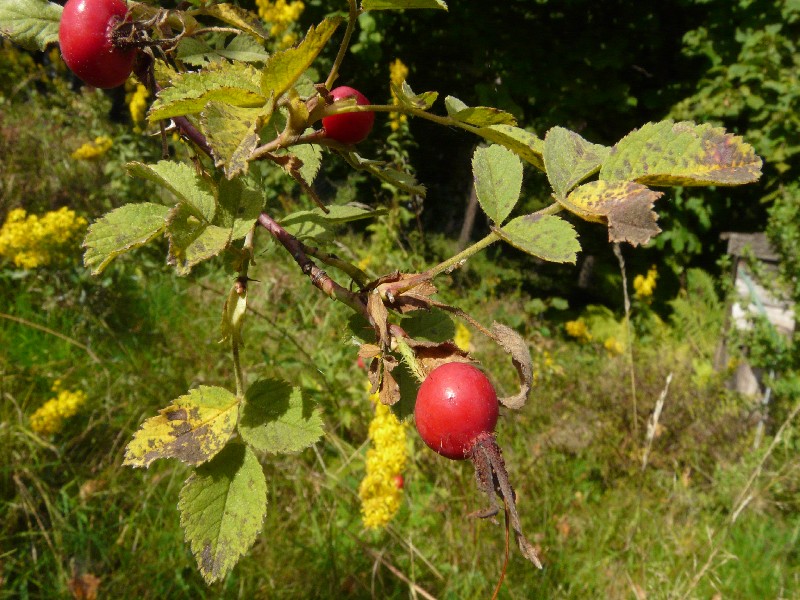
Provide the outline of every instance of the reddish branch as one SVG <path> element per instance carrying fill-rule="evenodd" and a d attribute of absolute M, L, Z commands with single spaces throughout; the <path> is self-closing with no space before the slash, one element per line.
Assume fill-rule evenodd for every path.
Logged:
<path fill-rule="evenodd" d="M 369 320 L 366 304 L 359 295 L 348 290 L 336 282 L 324 271 L 317 266 L 308 256 L 304 250 L 302 243 L 296 238 L 290 234 L 266 213 L 262 212 L 258 219 L 258 223 L 268 231 L 290 254 L 301 269 L 311 280 L 312 284 L 328 296 L 343 303 L 362 315 Z"/>

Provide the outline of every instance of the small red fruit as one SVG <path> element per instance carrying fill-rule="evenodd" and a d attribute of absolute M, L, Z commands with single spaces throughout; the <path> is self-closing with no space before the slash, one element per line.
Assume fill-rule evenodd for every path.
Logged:
<path fill-rule="evenodd" d="M 457 460 L 468 458 L 475 442 L 481 437 L 492 434 L 498 418 L 499 406 L 495 390 L 485 374 L 471 364 L 452 362 L 436 367 L 420 386 L 414 411 L 417 430 L 425 443 L 432 449 L 445 457 Z"/>
<path fill-rule="evenodd" d="M 327 137 L 344 144 L 356 144 L 364 140 L 370 132 L 374 124 L 375 116 L 374 112 L 353 112 L 330 115 L 322 118 L 322 125 Z M 333 89 L 330 93 L 334 101 L 355 97 L 357 105 L 369 105 L 370 101 L 361 93 L 353 88 L 346 86 L 341 86 Z"/>
<path fill-rule="evenodd" d="M 73 73 L 86 83 L 92 86 L 106 89 L 116 87 L 124 83 L 131 73 L 136 53 L 135 49 L 123 50 L 114 45 L 112 35 L 115 25 L 124 19 L 127 13 L 127 4 L 121 0 L 68 0 L 63 9 L 59 30 L 59 41 L 64 61 Z"/>
<path fill-rule="evenodd" d="M 404 478 L 402 474 L 397 474 L 393 477 L 393 481 L 397 489 L 403 489 L 404 487 Z"/>

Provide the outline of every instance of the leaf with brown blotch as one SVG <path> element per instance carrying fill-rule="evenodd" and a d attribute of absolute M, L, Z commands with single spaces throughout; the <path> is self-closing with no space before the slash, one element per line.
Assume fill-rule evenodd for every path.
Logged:
<path fill-rule="evenodd" d="M 452 341 L 434 342 L 406 338 L 401 341 L 411 350 L 409 357 L 400 347 L 401 354 L 407 363 L 413 360 L 414 364 L 409 364 L 409 368 L 414 372 L 418 372 L 423 379 L 432 371 L 443 364 L 453 362 L 474 363 L 475 361 L 470 358 L 468 353 L 458 348 Z"/>
<path fill-rule="evenodd" d="M 529 349 L 525 341 L 516 331 L 509 327 L 496 322 L 492 326 L 491 331 L 495 340 L 512 357 L 512 361 L 518 373 L 520 381 L 520 390 L 516 395 L 498 399 L 502 405 L 512 409 L 520 409 L 525 403 L 533 385 L 533 367 Z"/>
<path fill-rule="evenodd" d="M 630 181 L 608 181 L 600 180 L 587 183 L 578 187 L 564 199 L 558 199 L 559 203 L 573 213 L 587 221 L 607 223 L 609 230 L 609 242 L 627 242 L 633 245 L 645 244 L 661 231 L 656 222 L 658 217 L 653 208 L 654 202 L 664 194 L 654 191 L 641 184 Z"/>
<path fill-rule="evenodd" d="M 381 350 L 377 345 L 364 343 L 359 347 L 358 356 L 363 359 L 372 359 L 380 354 Z"/>
<path fill-rule="evenodd" d="M 615 145 L 603 162 L 600 171 L 600 179 L 610 181 L 633 181 L 654 186 L 700 186 L 717 185 L 732 186 L 755 182 L 761 175 L 762 160 L 756 154 L 753 148 L 740 137 L 726 132 L 724 128 L 703 124 L 698 125 L 690 121 L 676 122 L 667 120 L 656 123 L 649 123 L 627 135 Z"/>

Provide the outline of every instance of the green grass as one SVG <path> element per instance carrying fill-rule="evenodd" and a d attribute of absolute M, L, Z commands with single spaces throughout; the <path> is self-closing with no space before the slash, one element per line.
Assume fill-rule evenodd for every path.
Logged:
<path fill-rule="evenodd" d="M 176 496 L 189 470 L 179 464 L 163 461 L 144 471 L 120 467 L 124 446 L 139 423 L 198 382 L 231 385 L 232 371 L 215 332 L 224 276 L 214 271 L 183 281 L 155 266 L 141 277 L 123 262 L 105 298 L 120 302 L 126 314 L 115 327 L 97 316 L 92 301 L 76 302 L 64 293 L 60 310 L 36 311 L 42 292 L 28 280 L 5 290 L 10 314 L 67 335 L 77 330 L 101 361 L 95 364 L 83 349 L 32 327 L 6 320 L 0 325 L 0 342 L 5 349 L 0 452 L 10 458 L 2 465 L 2 597 L 57 598 L 68 594 L 67 583 L 74 572 L 100 576 L 102 596 L 126 598 L 264 598 L 409 597 L 409 580 L 438 598 L 490 598 L 501 572 L 504 552 L 504 527 L 466 518 L 485 502 L 476 491 L 470 465 L 438 458 L 415 440 L 406 479 L 405 505 L 387 532 L 376 534 L 362 531 L 356 492 L 362 473 L 368 409 L 344 326 L 346 311 L 291 279 L 292 266 L 278 261 L 268 267 L 268 281 L 252 290 L 252 304 L 263 316 L 249 316 L 244 358 L 250 379 L 273 374 L 301 383 L 324 407 L 330 434 L 315 448 L 297 456 L 265 457 L 270 504 L 262 535 L 226 581 L 207 587 L 197 572 L 179 524 Z M 787 453 L 776 454 L 751 489 L 754 499 L 731 526 L 734 504 L 767 446 L 751 451 L 746 401 L 725 391 L 718 380 L 701 389 L 694 387 L 691 359 L 682 342 L 667 336 L 637 350 L 638 436 L 634 440 L 626 358 L 608 356 L 599 345 L 581 345 L 552 338 L 540 340 L 563 371 L 545 376 L 522 412 L 502 415 L 499 432 L 527 534 L 541 546 L 547 567 L 539 573 L 512 549 L 501 598 L 634 598 L 637 590 L 649 597 L 791 598 L 800 593 L 797 502 L 777 501 L 774 482 L 791 491 L 798 478 L 797 457 Z M 41 439 L 30 432 L 26 419 L 46 398 L 55 377 L 87 391 L 90 405 L 53 439 Z M 647 469 L 639 468 L 645 423 L 670 371 L 674 376 Z M 475 337 L 476 354 L 501 375 L 501 387 L 513 387 L 504 356 Z"/>

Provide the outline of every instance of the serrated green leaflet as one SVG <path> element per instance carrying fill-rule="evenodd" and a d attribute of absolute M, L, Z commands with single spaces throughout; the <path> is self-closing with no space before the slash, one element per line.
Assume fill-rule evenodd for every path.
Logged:
<path fill-rule="evenodd" d="M 168 220 L 167 233 L 169 244 L 168 264 L 175 265 L 178 275 L 187 275 L 196 264 L 216 256 L 228 246 L 232 233 L 230 228 L 209 224 L 199 220 L 191 214 L 184 205 L 180 204 L 171 211 Z"/>
<path fill-rule="evenodd" d="M 215 101 L 235 106 L 252 108 L 264 106 L 268 102 L 269 94 L 263 95 L 259 85 L 260 73 L 250 65 L 222 61 L 212 63 L 200 71 L 172 75 L 171 84 L 160 91 L 148 114 L 148 119 L 152 122 L 173 117 L 198 113 L 202 111 L 208 102 Z"/>
<path fill-rule="evenodd" d="M 760 177 L 762 162 L 750 145 L 744 142 L 741 137 L 726 133 L 724 129 L 705 124 L 697 125 L 691 122 L 675 122 L 668 120 L 656 123 L 649 123 L 627 135 L 615 145 L 601 167 L 600 179 L 608 181 L 635 181 L 643 184 L 661 186 L 739 185 L 755 181 Z"/>
<path fill-rule="evenodd" d="M 148 467 L 154 460 L 162 458 L 176 458 L 189 465 L 197 465 L 209 461 L 223 448 L 230 438 L 237 423 L 240 400 L 228 390 L 217 387 L 202 386 L 178 398 L 168 407 L 160 411 L 158 416 L 146 420 L 135 434 L 126 449 L 124 465 L 138 467 Z"/>
<path fill-rule="evenodd" d="M 268 120 L 272 112 L 273 104 L 271 100 L 265 105 L 258 108 L 238 107 L 217 102 L 210 102 L 206 107 L 201 118 L 201 129 L 206 136 L 217 167 L 224 167 L 225 176 L 229 179 L 247 171 L 249 164 L 248 160 L 259 141 L 259 131 L 264 122 Z"/>
<path fill-rule="evenodd" d="M 149 180 L 169 190 L 193 216 L 209 224 L 213 219 L 216 211 L 215 189 L 209 181 L 199 176 L 195 170 L 189 164 L 169 161 L 160 161 L 152 166 L 136 162 L 128 163 L 127 170 L 131 175 Z"/>
<path fill-rule="evenodd" d="M 573 213 L 588 221 L 608 223 L 610 242 L 628 242 L 634 245 L 646 243 L 661 230 L 656 223 L 658 216 L 653 210 L 654 202 L 664 194 L 649 189 L 643 185 L 630 181 L 612 182 L 600 180 L 587 183 L 577 188 L 564 199 L 558 202 Z"/>
<path fill-rule="evenodd" d="M 63 8 L 57 4 L 43 0 L 1 0 L 0 5 L 0 34 L 9 38 L 12 42 L 30 50 L 44 51 L 48 44 L 58 43 L 58 31 Z"/>
<path fill-rule="evenodd" d="M 269 35 L 260 20 L 256 18 L 253 13 L 232 4 L 226 3 L 208 5 L 192 12 L 192 14 L 204 14 L 214 17 L 251 35 L 262 40 L 267 40 Z"/>
<path fill-rule="evenodd" d="M 442 342 L 453 339 L 455 332 L 455 325 L 449 315 L 443 311 L 438 309 L 433 309 L 429 311 L 416 311 L 402 321 L 402 327 L 412 338 L 426 340 L 434 342 Z"/>
<path fill-rule="evenodd" d="M 207 63 L 218 61 L 223 58 L 231 61 L 252 62 L 265 62 L 269 56 L 265 49 L 252 37 L 245 35 L 238 35 L 225 47 L 212 47 L 204 41 L 197 38 L 183 38 L 177 47 L 177 56 L 183 63 L 201 67 Z"/>
<path fill-rule="evenodd" d="M 420 184 L 413 175 L 388 166 L 384 162 L 366 159 L 354 152 L 350 152 L 342 154 L 343 158 L 354 168 L 368 172 L 390 185 L 406 192 L 424 197 L 426 193 L 426 187 Z"/>
<path fill-rule="evenodd" d="M 264 191 L 258 187 L 256 183 L 246 178 L 239 177 L 232 180 L 222 179 L 219 183 L 219 208 L 213 224 L 225 228 L 229 228 L 231 232 L 230 237 L 231 241 L 244 237 L 254 224 L 263 208 L 265 202 Z"/>
<path fill-rule="evenodd" d="M 256 382 L 248 388 L 239 426 L 239 432 L 243 440 L 259 451 L 275 453 L 291 453 L 301 451 L 319 440 L 323 432 L 320 413 L 309 400 L 303 398 L 299 388 L 294 388 L 286 382 L 275 379 L 267 379 Z"/>
<path fill-rule="evenodd" d="M 231 443 L 208 464 L 198 467 L 180 490 L 178 507 L 185 536 L 196 559 L 201 573 L 207 584 L 222 579 L 235 565 L 241 556 L 251 547 L 261 530 L 267 507 L 267 485 L 263 470 L 253 451 L 244 445 Z"/>
<path fill-rule="evenodd" d="M 445 2 L 441 0 L 362 0 L 362 5 L 361 7 L 363 11 L 378 10 L 394 10 L 417 9 L 434 9 L 447 10 L 447 6 Z"/>
<path fill-rule="evenodd" d="M 495 224 L 500 225 L 509 215 L 518 201 L 521 189 L 523 174 L 522 163 L 517 155 L 504 147 L 497 145 L 493 145 L 486 148 L 477 148 L 473 156 L 472 164 L 475 188 L 478 200 L 483 210 Z"/>
<path fill-rule="evenodd" d="M 544 142 L 534 134 L 520 128 L 509 125 L 499 124 L 479 128 L 476 133 L 488 140 L 506 147 L 517 154 L 524 160 L 541 170 L 545 170 L 543 159 Z"/>
<path fill-rule="evenodd" d="M 610 148 L 600 145 L 589 143 L 576 133 L 560 127 L 554 127 L 547 132 L 544 143 L 543 157 L 548 179 L 557 197 L 563 198 L 576 185 L 594 173 L 598 171 L 602 162 L 609 154 Z"/>
<path fill-rule="evenodd" d="M 311 27 L 302 42 L 296 47 L 273 54 L 263 68 L 260 84 L 260 88 L 265 96 L 273 95 L 276 100 L 294 84 L 312 64 L 334 32 L 342 20 L 338 17 L 326 19 L 315 27 Z"/>
<path fill-rule="evenodd" d="M 491 107 L 470 107 L 455 97 L 449 96 L 445 100 L 445 106 L 449 116 L 461 122 L 478 127 L 485 127 L 499 124 L 516 125 L 516 120 L 510 113 Z"/>
<path fill-rule="evenodd" d="M 127 204 L 109 212 L 90 226 L 83 244 L 86 249 L 84 256 L 84 265 L 92 270 L 93 275 L 100 274 L 114 258 L 132 249 L 142 246 L 164 231 L 169 210 L 166 206 L 150 203 Z"/>
<path fill-rule="evenodd" d="M 298 170 L 301 177 L 308 185 L 312 184 L 321 166 L 322 158 L 322 151 L 320 145 L 310 144 L 304 144 L 291 147 L 291 154 L 298 158 L 302 162 L 302 166 Z"/>
<path fill-rule="evenodd" d="M 575 263 L 577 253 L 581 248 L 577 238 L 577 233 L 571 224 L 557 216 L 531 214 L 514 219 L 497 231 L 502 238 L 515 247 L 527 253 L 547 261 L 562 263 Z"/>
<path fill-rule="evenodd" d="M 292 213 L 280 220 L 280 224 L 290 233 L 296 237 L 303 239 L 327 239 L 331 230 L 334 225 L 373 217 L 384 214 L 386 210 L 374 210 L 368 207 L 355 205 L 333 205 L 326 208 L 330 211 L 326 214 L 320 209 Z"/>

